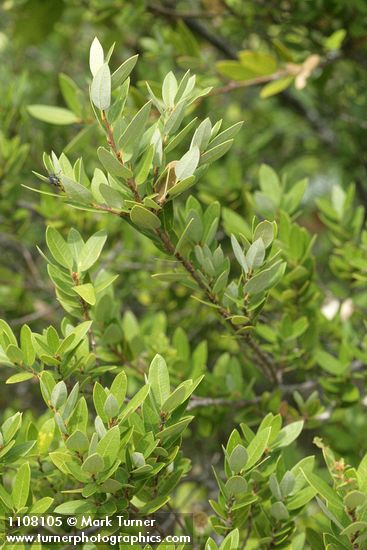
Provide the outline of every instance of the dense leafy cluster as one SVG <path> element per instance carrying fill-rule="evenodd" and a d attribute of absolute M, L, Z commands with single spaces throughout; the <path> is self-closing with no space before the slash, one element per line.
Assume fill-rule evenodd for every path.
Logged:
<path fill-rule="evenodd" d="M 364 60 L 366 7 L 356 0 L 341 14 L 339 3 L 321 2 L 314 6 L 224 1 L 164 2 L 95 0 L 86 7 L 81 1 L 19 0 L 5 3 L 3 12 L 12 40 L 0 33 L 2 112 L 0 142 L 0 176 L 4 198 L 0 206 L 1 282 L 0 360 L 4 384 L 0 428 L 0 520 L 21 514 L 144 515 L 163 512 L 168 518 L 160 535 L 194 533 L 194 547 L 210 550 L 267 549 L 364 549 L 367 543 L 367 496 L 365 388 L 366 237 L 363 168 L 359 147 L 365 128 Z M 30 70 L 15 71 L 8 58 L 21 65 L 26 51 Z M 67 53 L 66 45 L 78 26 L 79 38 Z M 183 550 L 186 546 L 160 545 L 161 550 Z M 34 22 L 24 30 L 24 17 Z"/>

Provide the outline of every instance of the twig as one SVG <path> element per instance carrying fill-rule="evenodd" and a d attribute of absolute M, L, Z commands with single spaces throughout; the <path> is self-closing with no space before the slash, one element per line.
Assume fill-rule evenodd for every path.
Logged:
<path fill-rule="evenodd" d="M 120 210 L 109 207 L 105 205 L 101 205 L 94 203 L 92 203 L 91 206 L 97 210 L 103 211 L 107 213 L 110 213 L 119 217 L 125 217 L 128 215 L 127 213 Z"/>
<path fill-rule="evenodd" d="M 231 313 L 221 305 L 216 296 L 202 279 L 191 262 L 182 256 L 175 248 L 168 235 L 163 231 L 158 228 L 155 232 L 165 247 L 168 253 L 173 255 L 180 263 L 190 275 L 204 293 L 209 301 L 213 304 L 220 315 L 224 320 L 228 322 L 232 330 L 251 348 L 254 353 L 254 358 L 255 362 L 265 375 L 271 378 L 274 383 L 279 383 L 281 374 L 276 368 L 271 358 L 261 349 L 253 338 L 246 332 L 240 334 L 240 329 L 245 329 L 247 325 L 235 325 L 231 319 Z"/>
<path fill-rule="evenodd" d="M 257 77 L 243 81 L 231 81 L 226 85 L 221 87 L 215 88 L 210 91 L 208 95 L 214 96 L 228 93 L 235 90 L 262 84 L 274 81 L 285 76 L 291 75 L 287 69 L 282 69 L 270 75 L 265 75 Z"/>
<path fill-rule="evenodd" d="M 42 318 L 46 318 L 53 319 L 56 311 L 58 307 L 58 305 L 54 308 L 47 305 L 42 302 L 39 302 L 40 306 L 37 310 L 31 313 L 24 315 L 21 317 L 10 320 L 9 323 L 12 326 L 17 326 L 32 322 Z"/>
<path fill-rule="evenodd" d="M 209 29 L 200 22 L 186 15 L 181 15 L 177 12 L 168 8 L 170 7 L 161 7 L 159 14 L 170 19 L 182 19 L 190 30 L 203 38 L 213 45 L 225 56 L 231 58 L 236 57 L 236 52 L 223 40 L 216 34 L 212 33 Z M 153 13 L 158 13 L 156 5 L 151 6 L 148 2 L 147 9 Z M 168 9 L 170 13 L 166 13 Z"/>
<path fill-rule="evenodd" d="M 254 362 L 264 375 L 269 378 L 274 383 L 279 384 L 281 380 L 281 372 L 277 370 L 276 366 L 271 357 L 260 348 L 256 342 L 248 332 L 241 332 L 241 329 L 246 329 L 246 325 L 235 325 L 231 318 L 231 313 L 220 304 L 217 297 L 196 270 L 192 263 L 177 251 L 168 234 L 164 231 L 158 228 L 154 232 L 162 243 L 167 253 L 176 258 L 204 293 L 206 297 L 216 308 L 219 314 L 230 326 L 233 331 L 240 339 L 240 343 L 246 343 L 246 348 L 250 348 L 253 352 L 253 358 Z M 113 135 L 113 131 L 103 111 L 102 112 L 102 120 L 107 132 L 108 142 L 117 160 L 123 164 L 121 154 L 116 145 Z M 134 195 L 136 201 L 142 204 L 142 199 L 138 190 L 135 180 L 132 178 L 127 182 Z"/>
<path fill-rule="evenodd" d="M 235 409 L 240 409 L 258 404 L 262 398 L 261 396 L 250 399 L 232 400 L 228 398 L 222 398 L 200 397 L 192 396 L 187 408 L 188 411 L 199 408 L 203 408 L 212 406 L 217 407 L 229 407 Z"/>
<path fill-rule="evenodd" d="M 159 15 L 168 16 L 169 18 L 180 19 L 194 19 L 198 18 L 209 19 L 219 17 L 221 17 L 226 14 L 221 13 L 217 12 L 206 11 L 196 12 L 192 11 L 192 12 L 186 11 L 188 12 L 178 12 L 173 9 L 155 4 L 151 4 L 148 6 L 148 10 Z"/>

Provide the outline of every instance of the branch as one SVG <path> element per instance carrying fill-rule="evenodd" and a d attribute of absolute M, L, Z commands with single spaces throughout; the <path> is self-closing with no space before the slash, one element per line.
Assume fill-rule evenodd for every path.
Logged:
<path fill-rule="evenodd" d="M 173 9 L 155 4 L 151 4 L 150 6 L 146 6 L 148 10 L 159 15 L 165 16 L 169 18 L 180 19 L 194 19 L 199 18 L 208 19 L 215 18 L 219 16 L 221 17 L 226 14 L 216 12 L 206 11 L 196 12 L 192 11 L 192 12 L 186 11 L 188 12 L 177 12 Z"/>
<path fill-rule="evenodd" d="M 261 349 L 257 343 L 248 332 L 244 332 L 247 328 L 245 324 L 239 325 L 235 325 L 231 319 L 232 315 L 227 309 L 223 307 L 216 296 L 206 282 L 196 270 L 192 263 L 177 251 L 168 234 L 164 231 L 158 228 L 154 232 L 162 243 L 167 253 L 176 258 L 203 292 L 207 298 L 215 307 L 222 319 L 227 322 L 242 344 L 246 344 L 245 349 L 250 348 L 253 353 L 253 360 L 262 373 L 275 384 L 279 384 L 281 380 L 281 373 L 277 368 L 271 357 Z M 107 132 L 107 140 L 117 160 L 123 164 L 121 153 L 118 149 L 115 142 L 112 128 L 102 110 L 102 120 Z M 131 178 L 128 182 L 128 184 L 134 195 L 136 202 L 142 204 L 142 199 L 138 190 L 135 180 Z M 114 211 L 111 213 L 115 214 L 118 212 Z"/>
<path fill-rule="evenodd" d="M 253 86 L 263 84 L 277 80 L 285 76 L 289 76 L 289 71 L 285 69 L 282 69 L 272 74 L 257 77 L 243 81 L 231 81 L 226 85 L 221 87 L 215 88 L 208 93 L 208 95 L 212 96 L 224 94 L 235 90 Z"/>
<path fill-rule="evenodd" d="M 246 400 L 244 399 L 235 401 L 228 398 L 222 398 L 200 397 L 192 396 L 187 408 L 188 411 L 198 408 L 202 408 L 211 406 L 220 407 L 229 407 L 233 409 L 241 409 L 245 407 L 252 406 L 257 404 L 261 401 L 262 397 L 261 396 Z"/>
<path fill-rule="evenodd" d="M 155 14 L 161 15 L 169 19 L 173 19 L 175 20 L 180 19 L 184 21 L 186 25 L 192 32 L 197 34 L 211 44 L 226 57 L 234 59 L 237 57 L 236 53 L 228 43 L 221 39 L 218 35 L 213 33 L 205 26 L 200 22 L 196 20 L 189 14 L 181 14 L 165 6 L 149 5 L 148 3 L 147 10 Z"/>
<path fill-rule="evenodd" d="M 260 348 L 256 342 L 248 332 L 241 332 L 242 329 L 246 329 L 246 325 L 236 325 L 231 321 L 232 314 L 221 305 L 217 297 L 203 280 L 191 262 L 185 258 L 176 250 L 174 245 L 167 234 L 159 229 L 157 229 L 156 234 L 164 245 L 167 252 L 175 257 L 198 285 L 200 289 L 204 292 L 206 297 L 215 307 L 222 319 L 228 323 L 235 334 L 237 334 L 241 342 L 246 342 L 247 346 L 253 351 L 254 357 L 254 361 L 264 374 L 277 384 L 280 382 L 280 377 L 281 373 L 277 369 L 271 357 Z"/>
<path fill-rule="evenodd" d="M 261 402 L 263 396 L 257 396 L 251 399 L 245 399 L 235 400 L 225 397 L 221 398 L 203 397 L 192 395 L 190 402 L 188 403 L 187 410 L 193 410 L 199 408 L 212 407 L 228 407 L 236 410 L 256 405 Z M 314 390 L 324 390 L 317 380 L 312 380 L 297 384 L 279 385 L 279 389 L 283 397 L 290 395 L 297 391 L 306 399 Z M 330 419 L 335 409 L 335 404 L 327 407 L 324 411 L 312 419 L 323 422 Z M 357 373 L 365 370 L 366 365 L 358 360 L 351 363 L 351 373 Z M 359 403 L 363 408 L 367 408 L 367 395 L 365 394 Z"/>

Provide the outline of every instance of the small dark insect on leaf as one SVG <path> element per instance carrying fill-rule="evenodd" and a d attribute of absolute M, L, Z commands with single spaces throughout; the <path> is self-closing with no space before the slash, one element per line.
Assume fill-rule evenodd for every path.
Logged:
<path fill-rule="evenodd" d="M 48 179 L 50 183 L 51 184 L 57 187 L 62 190 L 63 190 L 63 186 L 61 182 L 60 177 L 56 174 L 51 173 L 51 174 L 48 175 Z"/>
<path fill-rule="evenodd" d="M 59 177 L 57 175 L 53 174 L 49 174 L 48 178 L 50 183 L 53 185 L 58 186 L 60 186 L 61 183 Z"/>

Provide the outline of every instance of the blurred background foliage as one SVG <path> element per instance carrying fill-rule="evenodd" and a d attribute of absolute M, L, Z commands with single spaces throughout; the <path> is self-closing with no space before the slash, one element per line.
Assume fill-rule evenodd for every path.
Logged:
<path fill-rule="evenodd" d="M 366 239 L 353 229 L 358 205 L 366 207 L 367 191 L 364 145 L 366 132 L 367 5 L 364 0 L 320 0 L 316 2 L 290 1 L 197 0 L 174 2 L 134 0 L 4 0 L 0 6 L 0 164 L 1 199 L 0 208 L 0 317 L 6 318 L 16 332 L 24 321 L 37 331 L 61 320 L 63 315 L 46 272 L 46 266 L 35 245 L 44 250 L 45 225 L 52 225 L 62 232 L 73 225 L 85 238 L 102 227 L 108 228 L 108 242 L 101 264 L 119 275 L 114 292 L 122 316 L 131 311 L 136 317 L 142 342 L 137 352 L 150 360 L 156 352 L 162 353 L 179 380 L 189 376 L 187 365 L 196 364 L 196 374 L 207 374 L 202 396 L 229 398 L 240 405 L 217 407 L 197 408 L 200 420 L 192 427 L 195 437 L 185 441 L 194 463 L 192 478 L 209 484 L 199 466 L 205 456 L 214 463 L 220 459 L 218 450 L 238 420 L 256 424 L 261 414 L 280 411 L 285 418 L 314 416 L 301 438 L 304 448 L 311 451 L 314 429 L 353 464 L 367 451 L 364 435 L 367 424 L 362 396 L 365 382 L 360 366 L 366 359 L 364 321 L 367 303 L 364 285 L 367 266 L 365 258 Z M 57 125 L 34 119 L 28 106 L 40 104 L 67 107 L 59 74 L 67 74 L 77 83 L 84 98 L 88 98 L 88 83 L 85 78 L 89 45 L 95 34 L 107 48 L 116 42 L 112 60 L 116 66 L 137 52 L 140 59 L 132 75 L 132 110 L 144 104 L 146 79 L 154 90 L 170 69 L 180 75 L 189 68 L 197 75 L 200 87 L 214 86 L 211 93 L 191 106 L 198 118 L 223 118 L 228 126 L 243 119 L 245 123 L 230 152 L 211 168 L 197 185 L 197 195 L 206 206 L 218 199 L 223 208 L 223 222 L 227 233 L 248 230 L 247 219 L 256 211 L 259 165 L 267 163 L 288 182 L 310 179 L 297 222 L 317 238 L 309 265 L 316 266 L 312 276 L 312 298 L 323 340 L 338 341 L 338 349 L 332 348 L 342 363 L 357 359 L 357 380 L 326 383 L 307 406 L 293 393 L 299 383 L 313 385 L 306 372 L 315 364 L 307 355 L 303 379 L 296 379 L 287 399 L 267 386 L 259 399 L 252 394 L 254 379 L 234 340 L 222 337 L 221 325 L 212 313 L 190 298 L 190 290 L 177 283 L 163 283 L 151 277 L 154 272 L 166 270 L 170 262 L 144 237 L 119 220 L 72 210 L 53 198 L 33 193 L 21 185 L 39 186 L 32 170 L 43 173 L 42 151 L 66 152 L 74 162 L 82 150 L 87 172 L 92 173 L 96 145 L 103 143 L 89 112 L 81 112 L 78 122 Z M 269 315 L 258 333 L 285 354 L 298 352 L 285 342 L 290 320 Z M 10 397 L 21 402 L 38 410 L 32 395 L 19 393 Z M 301 318 L 309 304 L 301 301 L 290 306 Z M 11 405 L 6 392 L 0 389 L 1 406 Z M 269 335 L 269 330 L 284 336 L 276 345 Z M 337 405 L 330 414 L 331 394 L 338 394 Z M 341 189 L 351 197 L 339 208 Z M 176 498 L 183 500 L 192 487 L 188 484 Z M 318 335 L 310 335 L 309 346 L 318 345 Z M 326 358 L 319 354 L 318 363 L 322 368 Z M 200 489 L 191 498 L 201 500 Z M 334 215 L 328 206 L 331 193 Z M 194 448 L 205 437 L 198 453 Z M 241 400 L 248 400 L 248 407 L 241 407 Z M 324 391 L 328 396 L 322 405 Z"/>

